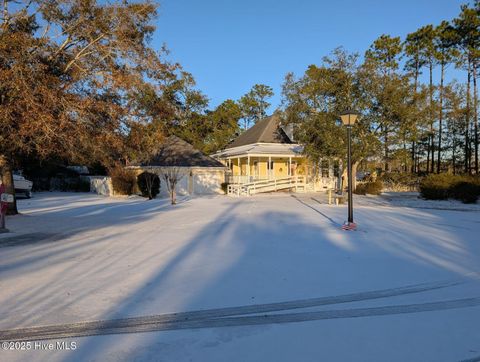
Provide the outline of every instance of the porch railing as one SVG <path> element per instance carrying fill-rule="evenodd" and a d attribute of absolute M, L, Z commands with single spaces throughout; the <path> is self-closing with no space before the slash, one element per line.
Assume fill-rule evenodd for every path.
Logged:
<path fill-rule="evenodd" d="M 228 195 L 235 196 L 249 196 L 253 194 L 265 192 L 269 192 L 288 189 L 293 189 L 296 191 L 306 191 L 306 181 L 304 176 L 293 176 L 289 177 L 281 178 L 278 179 L 264 180 L 241 184 L 228 184 Z"/>
<path fill-rule="evenodd" d="M 253 182 L 257 179 L 253 176 L 241 175 L 228 175 L 227 173 L 226 178 L 226 182 L 229 184 L 244 184 Z"/>

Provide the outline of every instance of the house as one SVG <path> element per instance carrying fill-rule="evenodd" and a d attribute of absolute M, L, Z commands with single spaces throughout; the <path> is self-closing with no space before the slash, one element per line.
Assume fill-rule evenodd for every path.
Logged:
<path fill-rule="evenodd" d="M 160 178 L 160 196 L 168 196 L 167 188 L 161 175 L 163 170 L 176 170 L 181 178 L 177 185 L 177 194 L 184 195 L 224 194 L 221 185 L 225 180 L 225 175 L 226 167 L 220 162 L 204 154 L 190 144 L 174 135 L 167 138 L 158 153 L 146 162 L 141 163 L 137 165 L 130 165 L 129 168 L 138 170 L 138 174 L 145 171 L 159 174 Z"/>
<path fill-rule="evenodd" d="M 303 155 L 303 146 L 294 142 L 292 134 L 280 124 L 280 117 L 275 114 L 257 122 L 254 126 L 244 132 L 223 150 L 212 155 L 212 157 L 220 161 L 228 168 L 226 181 L 231 184 L 240 185 L 256 183 L 254 187 L 258 185 L 267 185 L 269 180 L 275 183 L 279 180 L 286 184 L 288 179 L 305 184 L 301 189 L 311 191 L 319 191 L 324 189 L 335 188 L 339 172 L 338 163 L 330 164 L 326 159 L 316 166 Z M 272 191 L 267 187 L 263 187 L 267 191 Z"/>

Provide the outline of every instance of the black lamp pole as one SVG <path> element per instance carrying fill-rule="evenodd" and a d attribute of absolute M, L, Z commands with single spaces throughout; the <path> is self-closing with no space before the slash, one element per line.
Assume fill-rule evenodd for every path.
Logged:
<path fill-rule="evenodd" d="M 351 152 L 351 125 L 347 126 L 348 148 L 347 165 L 348 187 L 348 221 L 349 223 L 353 223 L 353 205 L 352 190 L 353 184 L 352 179 L 352 175 Z"/>
<path fill-rule="evenodd" d="M 347 128 L 347 165 L 348 187 L 348 225 L 352 224 L 354 230 L 355 226 L 353 222 L 353 177 L 355 177 L 352 173 L 351 147 L 351 133 L 352 127 L 355 123 L 359 115 L 357 112 L 351 110 L 347 110 L 340 115 L 342 122 Z"/>

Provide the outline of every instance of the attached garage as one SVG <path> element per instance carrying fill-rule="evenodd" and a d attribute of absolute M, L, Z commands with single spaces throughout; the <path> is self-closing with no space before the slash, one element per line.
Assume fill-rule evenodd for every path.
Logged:
<path fill-rule="evenodd" d="M 190 144 L 176 136 L 169 136 L 158 153 L 147 162 L 142 163 L 139 165 L 132 165 L 128 168 L 138 169 L 139 173 L 145 171 L 156 173 L 160 176 L 160 196 L 168 196 L 167 188 L 161 174 L 169 170 L 175 170 L 181 177 L 176 187 L 176 191 L 178 195 L 192 195 L 223 194 L 221 185 L 225 180 L 225 175 L 226 167 L 220 162 L 210 157 L 205 155 Z"/>
<path fill-rule="evenodd" d="M 221 188 L 221 184 L 225 181 L 225 170 L 220 170 L 213 168 L 208 169 L 200 169 L 194 170 L 192 179 L 193 183 L 192 190 L 193 194 L 212 194 L 223 193 Z"/>

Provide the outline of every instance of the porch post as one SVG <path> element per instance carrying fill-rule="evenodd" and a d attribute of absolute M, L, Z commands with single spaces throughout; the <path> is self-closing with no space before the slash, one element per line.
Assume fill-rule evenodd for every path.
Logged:
<path fill-rule="evenodd" d="M 291 156 L 289 157 L 288 172 L 288 176 L 292 176 L 291 173 Z"/>
<path fill-rule="evenodd" d="M 248 155 L 247 158 L 247 172 L 248 182 L 250 182 L 250 155 Z"/>
<path fill-rule="evenodd" d="M 241 176 L 242 172 L 241 168 L 240 157 L 237 157 L 237 161 L 239 170 L 239 176 Z"/>

